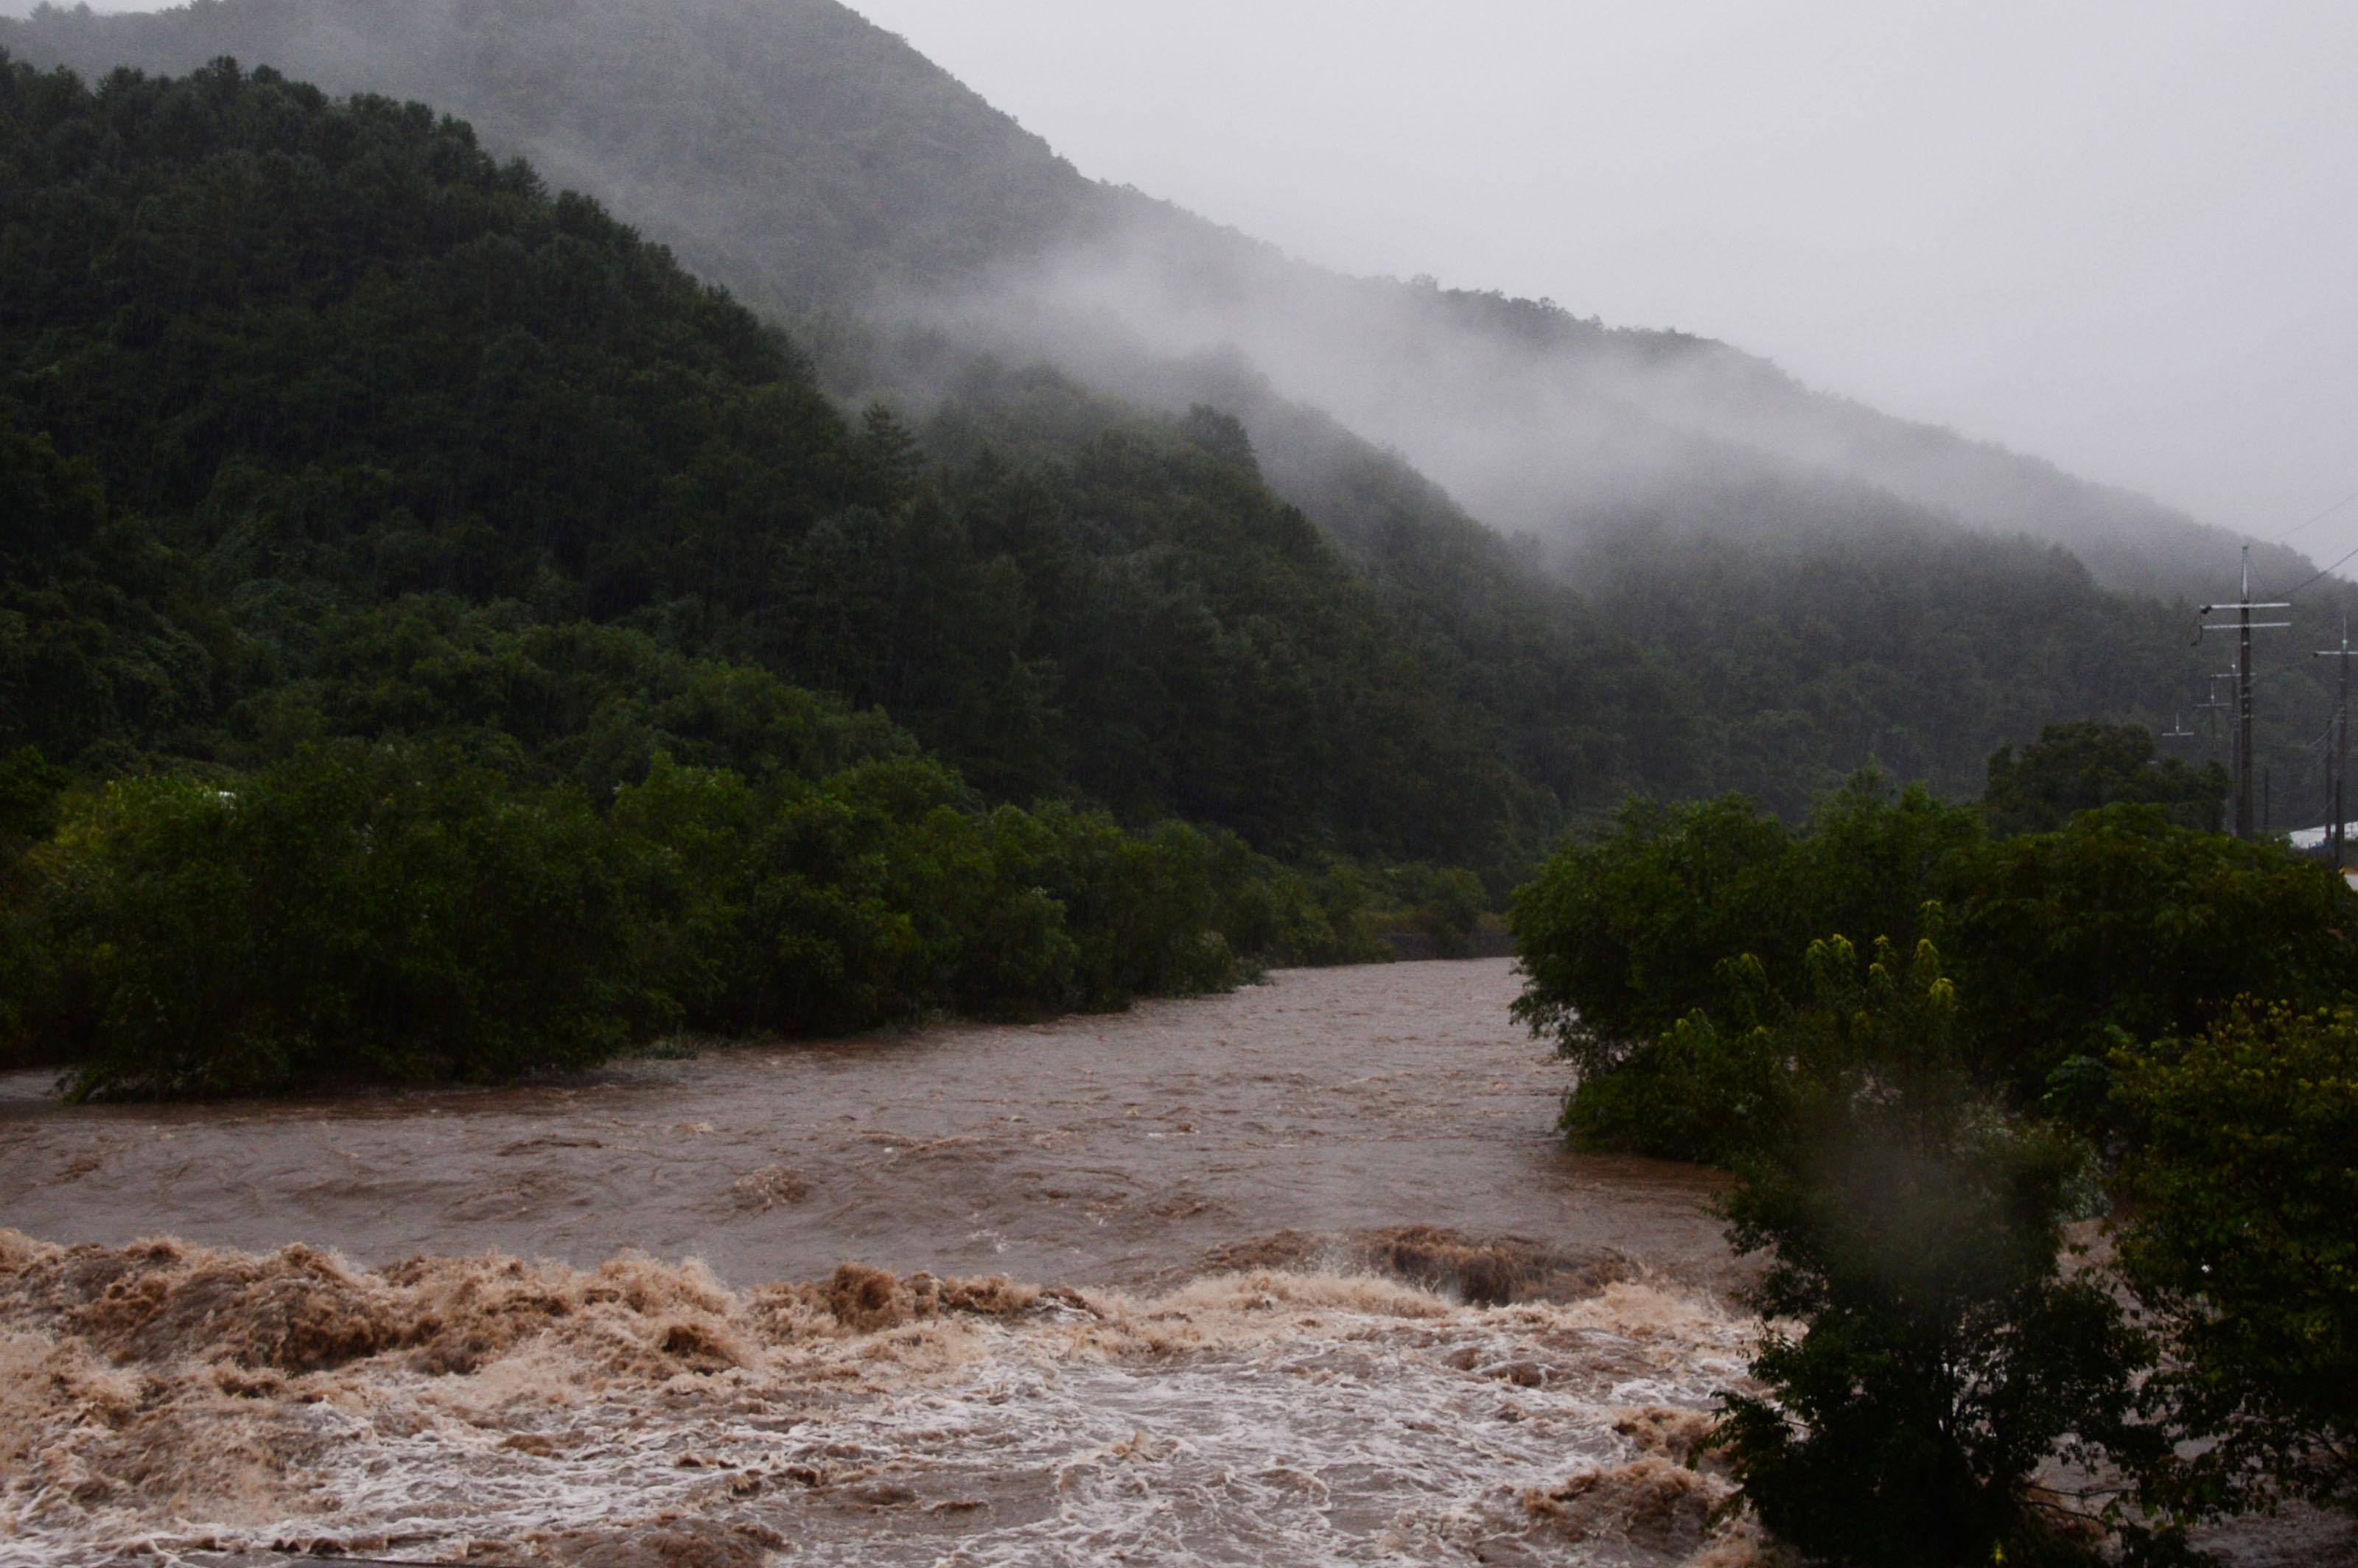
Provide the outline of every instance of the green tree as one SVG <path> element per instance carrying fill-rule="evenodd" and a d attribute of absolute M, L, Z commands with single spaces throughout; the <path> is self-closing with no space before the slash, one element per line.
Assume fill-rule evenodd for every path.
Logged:
<path fill-rule="evenodd" d="M 1974 809 L 1855 784 L 1823 801 L 1802 831 L 1790 831 L 1737 797 L 1673 808 L 1633 802 L 1610 835 L 1565 844 L 1515 896 L 1510 922 L 1527 978 L 1516 1015 L 1555 1039 L 1582 1072 L 1563 1125 L 1575 1141 L 1706 1158 L 1723 1143 L 1705 1129 L 1729 1106 L 1754 1022 L 1805 993 L 1801 957 L 1814 939 L 1849 930 L 1890 930 L 1903 947 L 1920 933 L 1920 912 L 1938 908 L 1943 952 L 1962 988 L 1963 1058 L 1985 1091 L 2063 1117 L 2084 1133 L 2115 1142 L 2133 1135 L 2107 1099 L 2113 1052 L 2142 1040 L 2194 1035 L 2245 995 L 2327 1006 L 2358 992 L 2358 899 L 2332 871 L 2279 848 L 2176 827 L 2158 806 L 2116 805 L 2079 813 L 2060 830 L 1985 841 Z"/>
<path fill-rule="evenodd" d="M 1935 867 L 1980 831 L 1971 810 L 1941 803 L 1919 787 L 1895 793 L 1869 773 L 1824 799 L 1800 832 L 1791 831 L 1738 795 L 1675 807 L 1632 800 L 1606 836 L 1565 843 L 1514 896 L 1509 923 L 1528 979 L 1515 1014 L 1536 1031 L 1549 1033 L 1588 1075 L 1609 1072 L 1643 1053 L 1651 1040 L 1691 1014 L 1722 1000 L 1730 960 L 1757 959 L 1760 985 L 1798 995 L 1811 943 L 1844 931 L 1877 930 L 1910 946 Z"/>
<path fill-rule="evenodd" d="M 2266 1506 L 2287 1497 L 2358 1512 L 2358 1011 L 2275 1005 L 2237 1010 L 2200 1035 L 2120 1057 L 2119 1099 L 2144 1134 L 2123 1175 L 2134 1205 L 2118 1238 L 2121 1271 L 2158 1325 L 2169 1355 L 2148 1391 L 2155 1411 L 2196 1444 L 2152 1471 L 2147 1500 L 2167 1513 L 2190 1518 Z"/>
<path fill-rule="evenodd" d="M 2023 747 L 2018 757 L 2012 746 L 2002 747 L 1988 758 L 1984 806 L 1993 835 L 2053 831 L 2080 812 L 2122 802 L 2159 806 L 2178 826 L 2207 832 L 2219 832 L 2230 781 L 2225 769 L 2214 762 L 2198 769 L 2179 758 L 2157 759 L 2153 737 L 2143 726 L 2081 722 L 2044 727 L 2037 743 Z"/>
<path fill-rule="evenodd" d="M 2086 1560 L 2062 1530 L 2103 1512 L 2044 1489 L 2036 1477 L 2051 1462 L 2104 1463 L 2155 1446 L 2132 1422 L 2133 1379 L 2148 1355 L 2101 1280 L 2061 1270 L 2066 1195 L 2086 1162 L 2085 1148 L 2054 1132 L 2012 1124 L 1973 1091 L 1960 1050 L 1955 993 L 1929 942 L 1902 965 L 1885 943 L 1862 975 L 1846 942 L 1812 947 L 1813 1000 L 1769 1034 L 1778 1058 L 1818 1066 L 1793 1074 L 1776 1116 L 1754 1137 L 1725 1207 L 1737 1250 L 1769 1254 L 1748 1302 L 1770 1325 L 1750 1364 L 1762 1393 L 1724 1396 L 1715 1440 L 1725 1446 L 1747 1506 L 1777 1538 L 1814 1560 L 1871 1568 Z"/>
<path fill-rule="evenodd" d="M 228 787 L 182 777 L 121 780 L 70 815 L 55 839 L 32 853 L 55 979 L 35 1001 L 36 1026 L 81 1063 L 76 1096 L 266 1092 L 330 1078 L 503 1077 L 598 1062 L 661 1015 L 642 984 L 626 874 L 587 803 L 567 790 L 518 798 L 496 774 L 427 752 L 344 744 L 308 752 Z"/>
<path fill-rule="evenodd" d="M 2270 844 L 2252 844 L 2175 827 L 2158 806 L 2115 805 L 2081 813 L 2054 833 L 2022 835 L 1965 849 L 1944 861 L 1931 884 L 1948 910 L 1948 950 L 1963 989 L 1977 1071 L 2024 1103 L 2043 1098 L 2092 1130 L 2104 1124 L 2108 1059 L 2125 1044 L 2195 1035 L 2244 995 L 2308 1006 L 2331 1004 L 2358 988 L 2358 898 L 2332 871 Z"/>

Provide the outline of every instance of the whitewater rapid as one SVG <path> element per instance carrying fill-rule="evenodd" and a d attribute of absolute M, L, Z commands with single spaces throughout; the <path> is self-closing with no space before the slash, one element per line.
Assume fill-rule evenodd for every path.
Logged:
<path fill-rule="evenodd" d="M 1624 1281 L 1577 1302 L 1478 1307 L 1368 1273 L 1243 1271 L 1150 1296 L 906 1277 L 850 1266 L 818 1282 L 734 1292 L 702 1269 L 624 1257 L 589 1271 L 496 1258 L 421 1260 L 371 1272 L 307 1248 L 265 1256 L 163 1242 L 69 1249 L 0 1234 L 0 1561 L 239 1560 L 258 1552 L 724 1568 L 763 1563 L 948 1564 L 1488 1563 L 1744 1563 L 1755 1560 L 1749 1530 L 1712 1521 L 1727 1483 L 1685 1464 L 1713 1391 L 1739 1378 L 1747 1325 L 1705 1300 Z"/>
<path fill-rule="evenodd" d="M 1516 979 L 1503 961 L 1284 973 L 1236 993 L 1036 1026 L 953 1026 L 842 1043 L 730 1047 L 525 1087 L 327 1097 L 296 1103 L 65 1108 L 39 1074 L 0 1078 L 0 1562 L 265 1566 L 307 1553 L 427 1563 L 687 1568 L 817 1565 L 1509 1563 L 1733 1568 L 1759 1555 L 1748 1525 L 1716 1514 L 1729 1484 L 1696 1444 L 1718 1391 L 1739 1385 L 1755 1325 L 1735 1308 L 1707 1172 L 1567 1153 L 1552 1127 L 1570 1071 L 1508 1018 Z M 2244 1568 L 2358 1562 L 2358 1537 L 2342 1521 L 2302 1516 L 2231 1525 L 2212 1540 Z"/>
<path fill-rule="evenodd" d="M 1708 1521 L 1725 1481 L 1683 1464 L 1715 1392 L 1740 1377 L 1747 1325 L 1729 1308 L 1709 1176 L 1677 1165 L 1570 1156 L 1550 1129 L 1566 1069 L 1509 1022 L 1510 967 L 1491 962 L 1284 973 L 1233 994 L 1027 1027 L 955 1026 L 845 1043 L 728 1048 L 523 1088 L 364 1095 L 290 1104 L 63 1108 L 33 1075 L 0 1086 L 0 1561 L 238 1561 L 303 1551 L 422 1561 L 709 1563 L 1738 1563 L 1750 1550 L 1742 1529 Z"/>

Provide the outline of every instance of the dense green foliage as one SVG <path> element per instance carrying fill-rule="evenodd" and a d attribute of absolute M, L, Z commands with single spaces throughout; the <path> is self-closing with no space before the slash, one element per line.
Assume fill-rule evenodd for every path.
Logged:
<path fill-rule="evenodd" d="M 1109 432 L 1064 461 L 929 467 L 890 415 L 845 421 L 781 339 L 597 210 L 483 156 L 464 126 L 379 99 L 348 103 L 223 63 L 178 82 L 117 76 L 101 89 L 0 63 L 0 878 L 6 882 L 0 1053 L 77 1065 L 86 1093 L 268 1090 L 338 1077 L 499 1076 L 581 1065 L 665 1029 L 833 1033 L 953 1010 L 1021 1015 L 1227 985 L 1253 963 L 1385 957 L 1392 930 L 1448 951 L 1469 944 L 1487 899 L 1468 864 L 1497 873 L 1552 814 L 1418 664 L 1422 642 L 1249 468 L 1178 429 Z"/>
<path fill-rule="evenodd" d="M 2223 825 L 2225 798 L 2232 782 L 2225 767 L 2214 762 L 2197 769 L 2179 758 L 2157 758 L 2152 736 L 2139 726 L 2081 722 L 2045 727 L 2036 743 L 2023 748 L 2018 757 L 2011 746 L 2000 748 L 1988 761 L 1984 810 L 1993 834 L 2054 831 L 2080 812 L 2112 804 L 2138 803 L 2162 806 L 2176 825 L 2216 833 Z"/>
<path fill-rule="evenodd" d="M 1749 955 L 1758 961 L 1761 985 L 1795 989 L 1809 944 L 1822 936 L 1869 930 L 1910 946 L 1933 870 L 1949 853 L 1979 836 L 1972 808 L 1944 805 L 1919 787 L 1891 795 L 1879 780 L 1865 774 L 1824 802 L 1803 829 L 1790 829 L 1739 795 L 1675 806 L 1632 799 L 1608 831 L 1567 839 L 1515 898 L 1511 921 L 1529 980 L 1516 1014 L 1592 1070 L 1612 1067 L 1630 1048 L 1723 994 L 1728 961 Z"/>
<path fill-rule="evenodd" d="M 1109 432 L 1064 461 L 1015 467 L 984 454 L 953 472 L 929 471 L 889 416 L 847 426 L 778 338 L 579 197 L 548 198 L 530 171 L 483 156 L 466 127 L 378 99 L 334 105 L 309 89 L 220 65 L 176 83 L 117 78 L 101 93 L 18 67 L 0 72 L 0 412 L 104 477 L 111 523 L 85 481 L 38 482 L 56 525 L 32 542 L 23 587 L 74 600 L 86 666 L 39 682 L 75 699 L 11 711 L 16 733 L 68 760 L 100 743 L 223 760 L 263 741 L 254 715 L 316 674 L 320 620 L 411 593 L 516 605 L 543 624 L 628 624 L 679 653 L 754 666 L 888 710 L 995 797 L 1087 796 L 1140 823 L 1171 813 L 1235 827 L 1263 849 L 1504 865 L 1553 808 L 1517 782 L 1494 737 L 1427 672 L 1424 636 L 1384 607 L 1313 529 L 1242 468 L 1173 431 Z M 10 435 L 12 470 L 37 459 Z"/>
<path fill-rule="evenodd" d="M 2055 1109 L 2074 1117 L 2094 1113 L 2102 1102 L 2104 1063 L 2116 1046 L 2198 1033 L 2246 995 L 2324 1006 L 2358 991 L 2358 898 L 2334 871 L 2271 843 L 2246 843 L 2171 826 L 2160 806 L 2113 806 L 2082 814 L 2054 833 L 1996 840 L 1963 850 L 1941 867 L 1932 887 L 1946 901 L 1950 935 L 1978 1069 L 2022 1100 L 2042 1095 Z"/>
<path fill-rule="evenodd" d="M 667 1030 L 802 1035 L 855 1031 L 946 1009 L 989 1017 L 1120 1006 L 1139 994 L 1183 994 L 1232 985 L 1244 955 L 1359 956 L 1373 938 L 1366 916 L 1400 917 L 1397 908 L 1336 898 L 1222 837 L 1170 823 L 1142 834 L 1061 805 L 982 811 L 952 773 L 898 746 L 820 776 L 782 769 L 763 779 L 656 756 L 642 779 L 594 795 L 573 780 L 471 761 L 452 744 L 343 741 L 298 747 L 287 759 L 227 780 L 135 776 L 82 795 L 24 752 L 0 781 L 34 829 L 11 841 L 0 967 L 9 979 L 8 1042 L 78 1069 L 79 1093 L 169 1094 L 272 1091 L 337 1079 L 494 1078 L 584 1065 Z"/>
<path fill-rule="evenodd" d="M 395 754 L 373 758 L 331 755 L 238 779 L 234 790 L 175 777 L 121 780 L 70 815 L 60 834 L 31 857 L 39 943 L 31 956 L 47 980 L 28 996 L 34 1035 L 83 1062 L 81 1087 L 173 1093 L 278 1088 L 327 1076 L 411 1077 L 454 1068 L 488 1078 L 601 1061 L 633 1033 L 633 939 L 623 867 L 584 800 L 570 792 L 519 800 L 482 776 Z"/>
<path fill-rule="evenodd" d="M 2094 804 L 2050 831 L 1985 837 L 1979 810 L 1854 783 L 1795 832 L 1736 797 L 1671 808 L 1634 802 L 1612 832 L 1568 842 L 1517 896 L 1511 921 L 1530 979 L 1518 1012 L 1582 1065 L 1563 1123 L 1575 1143 L 1704 1159 L 1734 1167 L 1730 1238 L 1768 1259 L 1754 1303 L 1778 1324 L 1752 1363 L 1762 1394 L 1729 1399 L 1721 1432 L 1750 1505 L 1779 1537 L 1813 1558 L 1853 1563 L 2080 1560 L 2060 1521 L 2073 1514 L 2155 1561 L 2177 1560 L 2189 1523 L 2290 1495 L 2350 1506 L 2353 1234 L 2351 1228 L 2358 898 L 2332 871 L 2284 849 L 2178 827 L 2163 804 Z M 2128 1194 L 2117 1279 L 2059 1264 L 2063 1220 L 2103 1211 L 2105 1159 Z M 2070 1500 L 2034 1484 L 2042 1465 L 2086 1460 L 2124 1486 Z M 2007 770 L 1995 768 L 1990 814 L 2024 799 Z M 1863 965 L 1850 932 L 1891 931 Z M 2107 738 L 2081 729 L 2059 736 L 2063 752 Z"/>
<path fill-rule="evenodd" d="M 1802 959 L 1814 941 L 1866 930 L 1887 934 L 1905 951 L 1934 918 L 1949 968 L 1961 988 L 1962 1049 L 1982 1087 L 2017 1106 L 2042 1103 L 2095 1136 L 2115 1133 L 2106 1059 L 2117 1044 L 2198 1032 L 2247 993 L 2322 1006 L 2358 991 L 2358 900 L 2333 872 L 2270 844 L 2246 844 L 2172 826 L 2160 806 L 2114 806 L 2082 814 L 2057 832 L 1985 840 L 1974 807 L 1942 804 L 1917 790 L 1888 797 L 1864 782 L 1832 796 L 1802 830 L 1790 830 L 1738 797 L 1671 807 L 1633 802 L 1610 834 L 1567 842 L 1516 896 L 1511 925 L 1530 979 L 1516 1012 L 1583 1066 L 1565 1119 L 1576 1141 L 1724 1162 L 1748 1126 L 1765 1046 L 1751 1026 L 1801 992 Z"/>
<path fill-rule="evenodd" d="M 2358 1014 L 2276 1006 L 2237 1012 L 2201 1035 L 2124 1060 L 2120 1097 L 2144 1135 L 2125 1174 L 2136 1203 L 2119 1245 L 2123 1275 L 2164 1326 L 2169 1356 L 2147 1397 L 2172 1428 L 2213 1439 L 2162 1470 L 2155 1493 L 2168 1508 L 2190 1518 L 2263 1504 L 2282 1494 L 2358 1512 Z"/>
<path fill-rule="evenodd" d="M 1959 1045 L 1955 992 L 1929 941 L 1905 960 L 1887 943 L 1863 969 L 1852 945 L 1836 937 L 1811 946 L 1809 997 L 1768 1033 L 1797 1065 L 1743 1159 L 1726 1209 L 1738 1251 L 1771 1254 L 1748 1300 L 1772 1326 L 1751 1365 L 1764 1393 L 1726 1396 L 1718 1432 L 1751 1507 L 1779 1539 L 1817 1561 L 1871 1567 L 2078 1561 L 2051 1527 L 2074 1515 L 2036 1482 L 2052 1460 L 2110 1462 L 2158 1446 L 2132 1427 L 2131 1377 L 2148 1358 L 2101 1279 L 2061 1275 L 2060 1215 L 2085 1153 L 2071 1139 L 2008 1124 L 1974 1096 Z"/>

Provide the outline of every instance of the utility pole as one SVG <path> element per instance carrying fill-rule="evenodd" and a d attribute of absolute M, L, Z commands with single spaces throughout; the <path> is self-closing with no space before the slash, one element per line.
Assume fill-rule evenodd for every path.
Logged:
<path fill-rule="evenodd" d="M 2236 738 L 2235 836 L 2248 841 L 2255 837 L 2253 775 L 2252 724 L 2253 707 L 2252 633 L 2255 630 L 2289 628 L 2291 622 L 2255 622 L 2252 618 L 2253 611 L 2289 609 L 2288 601 L 2255 602 L 2250 600 L 2249 545 L 2243 547 L 2242 590 L 2237 602 L 2202 606 L 2200 613 L 2206 617 L 2215 611 L 2232 610 L 2237 612 L 2234 623 L 2202 624 L 2199 632 L 2233 629 L 2238 633 L 2235 691 L 2234 733 Z"/>
<path fill-rule="evenodd" d="M 2196 705 L 2196 710 L 2209 714 L 2206 722 L 2210 736 L 2212 752 L 2215 754 L 2219 738 L 2220 716 L 2230 710 L 2232 705 L 2218 696 L 2217 683 L 2223 679 L 2232 679 L 2232 672 L 2207 676 L 2207 699 Z M 2231 762 L 2233 757 L 2231 738 Z"/>
<path fill-rule="evenodd" d="M 2348 767 L 2350 668 L 2353 651 L 2350 643 L 2348 616 L 2345 611 L 2340 648 L 2318 651 L 2313 656 L 2337 658 L 2339 669 L 2339 689 L 2332 745 L 2329 751 L 2331 776 L 2331 845 L 2334 867 L 2340 871 L 2344 865 L 2346 815 L 2344 796 Z"/>
<path fill-rule="evenodd" d="M 2165 741 L 2197 738 L 2197 733 L 2185 728 L 2182 721 L 2182 713 L 2174 711 L 2172 726 L 2169 730 L 2163 732 L 2157 738 Z"/>

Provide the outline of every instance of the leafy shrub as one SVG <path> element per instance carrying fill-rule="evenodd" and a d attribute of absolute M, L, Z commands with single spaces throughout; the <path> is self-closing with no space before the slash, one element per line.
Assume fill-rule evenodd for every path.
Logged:
<path fill-rule="evenodd" d="M 119 780 L 70 817 L 54 841 L 35 851 L 54 975 L 35 1022 L 81 1063 L 76 1095 L 247 1092 L 334 1077 L 502 1076 L 596 1062 L 622 1044 L 653 1002 L 639 986 L 625 870 L 585 801 L 564 791 L 513 799 L 497 775 L 429 753 L 346 745 L 311 752 L 225 788 L 183 777 Z"/>
<path fill-rule="evenodd" d="M 2142 1143 L 2124 1173 L 2136 1204 L 2119 1240 L 2122 1272 L 2159 1323 L 2170 1355 L 2149 1390 L 2154 1408 L 2180 1434 L 2207 1440 L 2155 1471 L 2147 1498 L 2162 1511 L 2190 1517 L 2270 1505 L 2285 1496 L 2358 1512 L 2358 1011 L 2270 1006 L 2236 1011 L 2197 1037 L 2120 1058 L 2119 1098 L 2142 1128 Z"/>
<path fill-rule="evenodd" d="M 2094 1136 L 2125 1135 L 2107 1099 L 2113 1052 L 2141 1040 L 2194 1034 L 2247 993 L 2320 1006 L 2358 992 L 2358 898 L 2333 871 L 2282 849 L 2175 827 L 2158 806 L 2115 805 L 2082 813 L 2057 832 L 1983 840 L 1973 812 L 1911 791 L 1892 799 L 1862 780 L 1825 801 L 1802 831 L 1790 833 L 1735 796 L 1680 808 L 1633 803 L 1610 836 L 1562 848 L 1515 896 L 1511 922 L 1529 979 L 1515 1010 L 1536 1031 L 1550 1032 L 1583 1071 L 1564 1124 L 1576 1141 L 1720 1159 L 1727 1147 L 1704 1126 L 1740 1100 L 1747 1029 L 1809 993 L 1806 954 L 1818 938 L 1885 929 L 1902 949 L 1933 928 L 1963 998 L 1962 1055 L 1981 1085 L 2018 1106 L 2039 1104 Z"/>
<path fill-rule="evenodd" d="M 1141 832 L 1064 804 L 981 811 L 955 772 L 892 748 L 817 779 L 682 764 L 657 752 L 642 780 L 615 787 L 602 812 L 579 789 L 492 768 L 449 744 L 371 746 L 341 740 L 249 774 L 136 776 L 73 802 L 46 842 L 0 839 L 0 872 L 16 896 L 0 918 L 1 1035 L 17 1054 L 78 1065 L 77 1095 L 264 1093 L 338 1078 L 503 1077 L 590 1065 L 665 1027 L 798 1037 L 850 1033 L 948 1011 L 981 1017 L 1028 1017 L 1228 988 L 1289 937 L 1289 920 L 1328 920 L 1316 886 L 1224 836 L 1170 822 Z M 0 829 L 37 830 L 55 816 L 59 776 L 27 752 L 0 767 Z"/>
<path fill-rule="evenodd" d="M 1942 804 L 1917 787 L 1892 795 L 1873 775 L 1863 775 L 1823 803 L 1801 832 L 1789 830 L 1738 795 L 1675 807 L 1633 800 L 1607 836 L 1562 846 L 1514 896 L 1509 923 L 1529 979 L 1515 1013 L 1536 1031 L 1554 1033 L 1563 1050 L 1591 1071 L 1610 1071 L 1650 1039 L 1696 1011 L 1722 1002 L 1727 961 L 1750 954 L 1759 964 L 1761 984 L 1779 992 L 1799 991 L 1809 946 L 1822 936 L 1869 931 L 1886 933 L 1904 949 L 1912 946 L 1932 870 L 1949 851 L 1975 840 L 1979 828 L 1971 809 Z"/>
<path fill-rule="evenodd" d="M 1931 940 L 1920 940 L 1914 954 L 1902 956 L 1887 939 L 1879 939 L 1864 967 L 1853 944 L 1837 935 L 1812 944 L 1804 956 L 1805 994 L 1793 1001 L 1769 985 L 1764 965 L 1752 954 L 1722 963 L 1719 1020 L 1699 1008 L 1611 1071 L 1584 1077 L 1566 1099 L 1562 1125 L 1581 1147 L 1637 1149 L 1658 1155 L 1732 1165 L 1788 1123 L 1813 1097 L 1861 1091 L 1924 1048 L 1926 1040 L 1953 1037 L 1955 993 Z"/>
<path fill-rule="evenodd" d="M 1947 910 L 1947 948 L 1966 1000 L 1965 1022 L 1977 1070 L 2024 1102 L 2052 1093 L 2058 1108 L 2093 1115 L 2101 1108 L 2104 1064 L 2123 1044 L 2194 1035 L 2247 994 L 2306 1007 L 2329 1004 L 2358 989 L 2358 897 L 2332 870 L 2271 845 L 2176 827 L 2158 806 L 2116 805 L 2081 814 L 2055 833 L 2025 835 L 1971 847 L 1948 859 L 1930 884 Z"/>
<path fill-rule="evenodd" d="M 2061 1217 L 2087 1151 L 2069 1137 L 2011 1124 L 1973 1093 L 1957 1054 L 1956 1000 L 1928 943 L 1903 969 L 1885 944 L 1863 978 L 1845 945 L 1813 949 L 1820 1006 L 1774 1033 L 1790 1042 L 1782 1057 L 1815 1066 L 1789 1076 L 1777 1114 L 1747 1141 L 1726 1208 L 1736 1249 L 1771 1255 L 1749 1302 L 1771 1325 L 1750 1366 L 1763 1394 L 1724 1396 L 1716 1439 L 1725 1445 L 1748 1505 L 1778 1538 L 1814 1560 L 1873 1567 L 2083 1560 L 2055 1528 L 2078 1518 L 2034 1482 L 2046 1465 L 2151 1454 L 2158 1444 L 2131 1422 L 2132 1379 L 2148 1355 L 2101 1280 L 2061 1272 Z"/>

